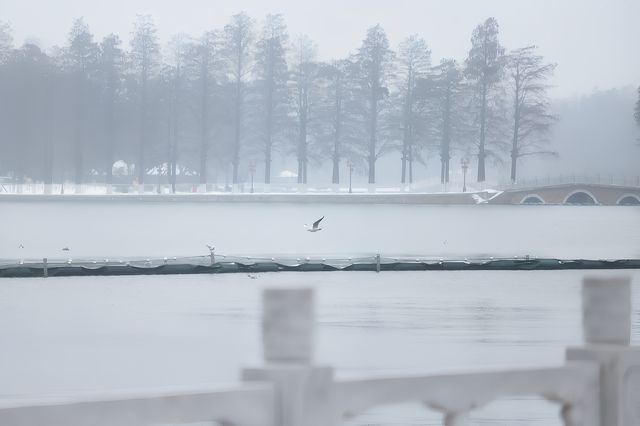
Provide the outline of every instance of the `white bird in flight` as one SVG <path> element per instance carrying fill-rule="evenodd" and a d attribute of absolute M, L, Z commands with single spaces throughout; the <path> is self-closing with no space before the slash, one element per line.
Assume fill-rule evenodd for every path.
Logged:
<path fill-rule="evenodd" d="M 323 229 L 319 227 L 320 222 L 324 219 L 324 216 L 322 217 L 316 221 L 315 221 L 311 227 L 308 226 L 310 225 L 305 224 L 305 228 L 306 227 L 308 232 L 316 232 L 321 230 Z"/>

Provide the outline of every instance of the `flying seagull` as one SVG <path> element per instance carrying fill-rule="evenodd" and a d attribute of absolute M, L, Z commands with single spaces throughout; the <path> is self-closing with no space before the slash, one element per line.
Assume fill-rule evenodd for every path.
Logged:
<path fill-rule="evenodd" d="M 310 225 L 305 225 L 305 228 L 306 226 L 308 232 L 316 232 L 321 230 L 323 229 L 319 227 L 320 222 L 324 219 L 324 216 L 322 217 L 316 221 L 315 221 L 311 227 L 308 226 Z"/>
<path fill-rule="evenodd" d="M 23 249 L 24 249 L 24 245 L 22 244 L 21 243 L 18 247 L 18 248 Z"/>
<path fill-rule="evenodd" d="M 65 251 L 70 251 L 69 247 L 64 247 L 60 250 Z"/>

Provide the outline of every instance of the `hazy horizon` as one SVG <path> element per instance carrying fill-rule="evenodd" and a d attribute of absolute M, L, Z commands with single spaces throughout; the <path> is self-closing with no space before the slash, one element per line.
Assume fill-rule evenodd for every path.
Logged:
<path fill-rule="evenodd" d="M 260 23 L 267 13 L 283 13 L 291 35 L 307 34 L 318 43 L 320 59 L 343 57 L 360 45 L 367 28 L 379 23 L 384 27 L 394 48 L 408 35 L 416 33 L 424 37 L 432 51 L 433 64 L 448 56 L 463 61 L 469 50 L 471 33 L 475 26 L 492 15 L 499 21 L 501 42 L 508 49 L 536 44 L 547 61 L 558 63 L 555 75 L 550 82 L 554 87 L 551 92 L 552 98 L 576 97 L 599 91 L 637 85 L 640 66 L 640 55 L 634 54 L 633 41 L 640 39 L 640 26 L 635 24 L 634 18 L 640 15 L 640 2 L 633 0 L 617 0 L 607 3 L 595 0 L 554 2 L 525 0 L 516 2 L 493 0 L 479 2 L 456 0 L 447 2 L 408 0 L 391 3 L 381 0 L 352 0 L 346 5 L 337 0 L 319 2 L 284 0 L 275 1 L 241 0 L 232 2 L 187 0 L 179 5 L 149 0 L 112 1 L 106 4 L 76 0 L 60 0 L 55 2 L 38 1 L 6 2 L 0 20 L 9 22 L 13 31 L 15 44 L 20 45 L 27 41 L 36 42 L 46 49 L 66 44 L 68 32 L 74 18 L 83 17 L 98 40 L 112 32 L 118 34 L 127 44 L 136 14 L 152 14 L 163 44 L 174 34 L 181 33 L 196 36 L 207 30 L 223 27 L 234 13 L 245 11 Z"/>

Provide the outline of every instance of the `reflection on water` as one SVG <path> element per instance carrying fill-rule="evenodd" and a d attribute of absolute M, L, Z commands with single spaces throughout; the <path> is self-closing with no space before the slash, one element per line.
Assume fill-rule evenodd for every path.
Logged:
<path fill-rule="evenodd" d="M 0 354 L 0 397 L 92 390 L 236 382 L 242 367 L 260 364 L 259 307 L 262 286 L 305 285 L 316 287 L 318 303 L 317 362 L 335 366 L 339 377 L 361 377 L 365 375 L 414 374 L 488 368 L 551 366 L 563 363 L 565 346 L 580 344 L 580 289 L 581 271 L 505 272 L 393 272 L 383 273 L 355 272 L 258 274 L 257 280 L 244 275 L 111 277 L 28 279 L 4 279 L 0 288 L 0 340 L 5 348 Z M 474 413 L 472 424 L 494 425 L 557 425 L 557 407 L 534 398 L 500 401 Z M 351 421 L 350 425 L 413 425 L 438 424 L 440 417 L 415 405 L 377 408 Z M 632 271 L 635 282 L 640 280 L 640 272 Z M 638 293 L 634 293 L 635 306 L 639 306 Z M 634 341 L 640 329 L 634 328 Z"/>

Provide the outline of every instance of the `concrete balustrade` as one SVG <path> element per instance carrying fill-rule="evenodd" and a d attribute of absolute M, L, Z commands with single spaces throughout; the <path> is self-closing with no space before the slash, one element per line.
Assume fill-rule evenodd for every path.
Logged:
<path fill-rule="evenodd" d="M 264 365 L 242 371 L 243 382 L 236 389 L 188 391 L 121 393 L 114 395 L 0 403 L 0 424 L 4 426 L 42 426 L 67 425 L 124 426 L 215 421 L 225 426 L 335 426 L 376 406 L 406 402 L 418 402 L 431 409 L 442 413 L 444 426 L 467 426 L 473 411 L 503 397 L 538 396 L 558 404 L 560 418 L 566 426 L 628 426 L 640 424 L 637 407 L 640 395 L 640 350 L 630 346 L 631 308 L 631 286 L 628 278 L 601 279 L 588 277 L 583 284 L 583 317 L 585 346 L 567 349 L 567 362 L 559 367 L 521 370 L 490 371 L 441 375 L 366 378 L 357 380 L 335 380 L 332 367 L 314 364 L 314 293 L 311 289 L 291 288 L 266 289 L 263 296 L 263 339 Z"/>
<path fill-rule="evenodd" d="M 638 406 L 640 399 L 640 348 L 630 347 L 631 311 L 631 286 L 629 278 L 586 278 L 583 285 L 583 323 L 586 343 L 585 347 L 567 348 L 567 360 L 588 361 L 598 366 L 600 375 L 600 402 L 601 412 L 600 425 L 605 426 L 636 426 L 640 424 L 640 413 Z"/>
<path fill-rule="evenodd" d="M 209 389 L 197 390 L 186 390 L 122 392 L 115 394 L 103 394 L 48 398 L 34 401 L 24 400 L 14 401 L 0 401 L 0 426 L 136 426 L 204 422 L 214 421 L 225 426 L 277 426 L 274 422 L 275 397 L 271 384 L 257 384 L 256 385 L 213 391 Z"/>

